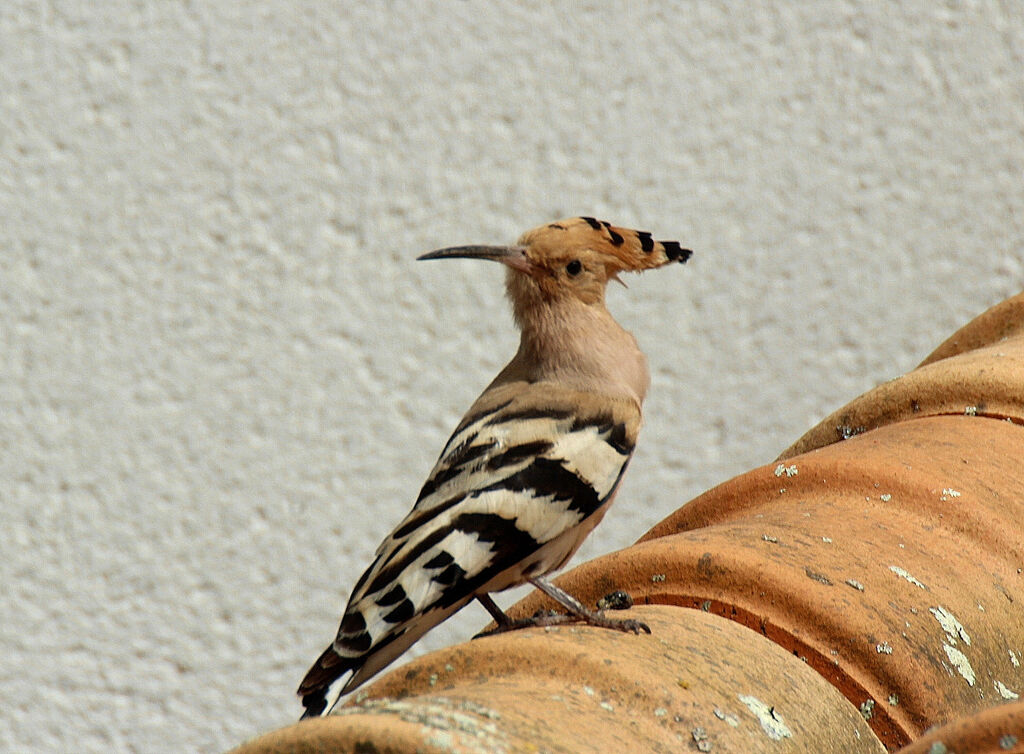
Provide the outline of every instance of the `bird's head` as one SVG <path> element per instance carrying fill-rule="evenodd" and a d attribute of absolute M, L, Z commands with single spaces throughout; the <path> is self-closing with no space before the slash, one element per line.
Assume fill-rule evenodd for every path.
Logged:
<path fill-rule="evenodd" d="M 674 241 L 655 241 L 650 233 L 617 227 L 590 217 L 577 217 L 540 226 L 523 234 L 514 246 L 461 246 L 442 249 L 423 255 L 418 259 L 465 258 L 486 259 L 501 262 L 509 268 L 508 289 L 517 311 L 520 306 L 575 298 L 585 304 L 603 303 L 605 286 L 621 272 L 638 272 L 676 262 L 685 263 L 692 253 Z"/>

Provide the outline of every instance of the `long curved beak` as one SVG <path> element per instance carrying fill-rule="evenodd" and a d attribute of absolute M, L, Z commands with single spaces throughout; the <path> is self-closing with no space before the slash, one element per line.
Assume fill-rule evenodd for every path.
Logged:
<path fill-rule="evenodd" d="M 440 249 L 419 256 L 417 260 L 450 259 L 455 258 L 482 259 L 500 262 L 514 269 L 527 273 L 531 272 L 533 267 L 526 255 L 526 248 L 521 246 L 497 246 L 467 245 Z"/>

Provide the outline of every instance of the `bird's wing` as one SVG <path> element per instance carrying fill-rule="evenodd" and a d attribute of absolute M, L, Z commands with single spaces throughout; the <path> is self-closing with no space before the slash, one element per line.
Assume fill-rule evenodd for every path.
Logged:
<path fill-rule="evenodd" d="M 560 566 L 580 542 L 572 542 L 570 551 L 547 553 L 548 562 L 533 558 L 547 543 L 579 526 L 611 498 L 630 459 L 640 424 L 639 408 L 633 400 L 601 398 L 544 383 L 518 384 L 491 391 L 475 404 L 449 440 L 413 508 L 379 548 L 375 560 L 355 586 L 333 649 L 355 670 L 342 692 L 350 691 L 394 659 L 412 643 L 483 590 L 499 590 L 522 582 L 526 575 L 540 575 Z"/>

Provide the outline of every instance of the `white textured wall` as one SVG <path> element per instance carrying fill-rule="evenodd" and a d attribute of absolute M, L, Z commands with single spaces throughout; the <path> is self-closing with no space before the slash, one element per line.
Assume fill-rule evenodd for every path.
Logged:
<path fill-rule="evenodd" d="M 691 264 L 650 274 L 610 293 L 610 306 L 648 352 L 654 376 L 645 432 L 619 502 L 584 550 L 584 558 L 626 545 L 692 495 L 751 466 L 767 462 L 821 416 L 864 390 L 913 366 L 955 327 L 1024 285 L 1024 9 L 1016 2 L 778 3 L 754 10 L 741 3 L 412 2 L 367 4 L 261 0 L 251 3 L 5 1 L 0 8 L 0 749 L 14 751 L 217 751 L 296 717 L 294 687 L 333 632 L 349 589 L 380 539 L 406 510 L 452 426 L 516 345 L 496 264 L 412 262 L 423 250 L 463 242 L 508 242 L 533 225 L 582 212 L 679 240 L 696 251 Z M 486 621 L 475 605 L 422 643 L 427 648 L 465 639 Z"/>

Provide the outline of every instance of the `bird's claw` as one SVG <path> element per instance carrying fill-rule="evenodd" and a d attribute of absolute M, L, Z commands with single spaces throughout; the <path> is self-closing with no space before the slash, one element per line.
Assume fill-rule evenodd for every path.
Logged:
<path fill-rule="evenodd" d="M 649 626 L 645 623 L 638 620 L 628 619 L 620 622 L 622 625 L 622 630 L 631 632 L 637 634 L 643 632 L 650 635 L 652 632 Z"/>

